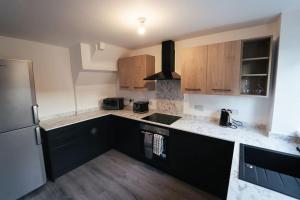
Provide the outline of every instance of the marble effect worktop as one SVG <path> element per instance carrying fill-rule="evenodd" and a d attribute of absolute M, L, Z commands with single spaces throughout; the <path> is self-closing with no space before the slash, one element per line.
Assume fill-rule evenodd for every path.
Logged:
<path fill-rule="evenodd" d="M 261 147 L 293 154 L 300 155 L 296 148 L 296 141 L 290 138 L 272 136 L 268 136 L 264 130 L 258 127 L 245 126 L 237 129 L 223 128 L 219 126 L 217 121 L 202 117 L 198 117 L 183 115 L 181 119 L 170 125 L 164 125 L 150 122 L 140 119 L 155 112 L 154 110 L 144 114 L 133 113 L 131 110 L 111 111 L 105 111 L 101 110 L 99 111 L 92 111 L 70 116 L 58 117 L 53 119 L 41 121 L 40 126 L 46 130 L 50 130 L 68 125 L 111 114 L 141 121 L 167 127 L 186 131 L 194 133 L 208 136 L 235 142 L 230 179 L 227 197 L 228 200 L 289 200 L 294 198 L 285 195 L 238 179 L 239 161 L 239 149 L 240 143 Z"/>

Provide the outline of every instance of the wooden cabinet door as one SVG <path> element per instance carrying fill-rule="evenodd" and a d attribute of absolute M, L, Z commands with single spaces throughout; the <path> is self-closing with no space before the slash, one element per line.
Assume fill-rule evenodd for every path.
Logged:
<path fill-rule="evenodd" d="M 132 76 L 131 78 L 133 71 L 133 65 L 134 63 L 132 58 L 123 58 L 119 60 L 118 65 L 118 71 L 119 83 L 119 87 L 122 89 L 131 89 L 132 87 Z"/>
<path fill-rule="evenodd" d="M 240 60 L 241 52 L 241 41 L 232 41 L 228 42 L 210 45 L 208 47 L 208 55 L 207 78 L 207 94 L 233 95 L 239 95 Z"/>
<path fill-rule="evenodd" d="M 146 60 L 146 56 L 136 56 L 132 58 L 133 60 L 133 72 L 132 76 L 133 80 L 133 89 L 142 89 L 146 88 L 146 81 L 142 79 L 146 78 L 147 71 Z"/>
<path fill-rule="evenodd" d="M 144 78 L 155 73 L 155 58 L 154 56 L 146 55 L 138 55 L 140 56 L 136 56 L 125 58 L 123 58 L 119 60 L 118 68 L 119 80 L 119 85 L 121 89 L 154 89 L 153 85 L 154 81 L 145 81 Z"/>
<path fill-rule="evenodd" d="M 182 80 L 181 87 L 183 92 L 188 93 L 190 92 L 195 93 L 205 93 L 206 91 L 206 86 L 207 54 L 207 46 L 200 46 L 198 47 L 190 48 L 183 50 L 182 64 Z"/>
<path fill-rule="evenodd" d="M 133 89 L 153 89 L 153 87 L 154 81 L 146 81 L 143 79 L 155 73 L 155 58 L 154 56 L 146 55 L 141 55 L 143 56 L 138 56 L 132 57 L 133 59 L 133 75 L 132 73 L 133 81 Z"/>

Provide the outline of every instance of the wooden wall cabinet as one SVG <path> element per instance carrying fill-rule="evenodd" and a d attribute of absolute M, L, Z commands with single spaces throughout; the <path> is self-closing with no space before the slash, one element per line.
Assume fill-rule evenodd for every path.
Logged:
<path fill-rule="evenodd" d="M 246 95 L 267 97 L 269 94 L 272 66 L 272 36 L 268 36 L 264 37 L 248 39 L 221 43 L 184 49 L 182 55 L 182 92 L 187 93 L 199 93 L 217 95 Z"/>
<path fill-rule="evenodd" d="M 132 67 L 133 69 L 132 63 L 132 59 L 130 58 L 123 58 L 119 60 L 118 65 L 118 71 L 119 83 L 120 89 L 130 89 L 132 84 L 132 74 L 133 72 Z"/>
<path fill-rule="evenodd" d="M 240 72 L 241 50 L 241 41 L 233 41 L 229 42 L 221 43 L 218 44 L 208 45 L 208 53 L 207 76 L 207 94 L 228 95 L 239 95 L 240 89 L 239 90 L 240 80 L 239 76 Z"/>
<path fill-rule="evenodd" d="M 240 72 L 241 50 L 241 41 L 234 41 L 228 42 L 215 44 L 206 46 L 201 46 L 185 49 L 183 50 L 182 59 L 182 77 L 181 88 L 184 93 L 198 93 L 218 95 L 239 95 L 240 91 L 239 87 L 240 83 Z"/>
<path fill-rule="evenodd" d="M 183 50 L 182 65 L 182 71 L 181 88 L 184 93 L 206 93 L 206 84 L 207 62 L 207 46 L 201 46 L 192 48 L 185 49 Z"/>
<path fill-rule="evenodd" d="M 138 55 L 140 56 L 135 56 L 123 58 L 119 59 L 118 63 L 118 67 L 119 85 L 120 89 L 135 90 L 142 89 L 146 89 L 151 90 L 155 88 L 154 85 L 154 81 L 145 81 L 144 78 L 155 73 L 155 58 L 154 56 L 146 55 Z"/>

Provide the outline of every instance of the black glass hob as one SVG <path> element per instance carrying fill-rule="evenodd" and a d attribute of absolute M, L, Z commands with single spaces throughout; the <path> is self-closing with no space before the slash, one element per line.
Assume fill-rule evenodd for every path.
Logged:
<path fill-rule="evenodd" d="M 141 119 L 145 120 L 159 123 L 160 123 L 168 125 L 170 125 L 176 121 L 181 118 L 181 117 L 170 115 L 158 113 L 154 113 L 154 114 L 147 116 Z"/>

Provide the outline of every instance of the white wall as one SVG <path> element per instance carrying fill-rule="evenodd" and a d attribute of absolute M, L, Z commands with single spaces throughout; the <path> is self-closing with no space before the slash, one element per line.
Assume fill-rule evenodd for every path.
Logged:
<path fill-rule="evenodd" d="M 39 116 L 42 118 L 62 113 L 74 112 L 74 96 L 69 53 L 68 49 L 51 45 L 35 42 L 11 38 L 0 36 L 0 58 L 23 59 L 28 59 L 33 60 L 33 64 L 35 81 L 37 101 L 39 105 Z"/>
<path fill-rule="evenodd" d="M 184 100 L 184 113 L 191 114 L 203 116 L 218 117 L 220 116 L 219 111 L 223 108 L 229 108 L 233 110 L 233 119 L 239 120 L 253 124 L 259 124 L 268 125 L 269 121 L 268 117 L 270 112 L 270 102 L 269 98 L 249 97 L 239 97 L 225 96 L 203 95 L 185 95 Z M 199 110 L 196 108 L 203 105 L 203 110 Z"/>
<path fill-rule="evenodd" d="M 117 81 L 116 72 L 106 71 L 96 71 L 98 65 L 89 66 L 95 68 L 88 70 L 83 69 L 80 57 L 80 52 L 78 55 L 71 47 L 70 49 L 42 43 L 18 39 L 0 36 L 0 58 L 23 59 L 28 59 L 33 60 L 34 73 L 37 101 L 39 105 L 39 114 L 41 119 L 51 118 L 61 114 L 69 114 L 84 110 L 98 108 L 98 101 L 106 97 L 111 97 L 116 96 Z M 120 56 L 128 51 L 125 49 L 107 44 L 107 50 L 101 57 L 98 52 L 93 59 L 101 63 L 108 63 L 115 68 L 116 60 L 116 55 Z M 75 70 L 72 71 L 71 62 L 80 62 L 80 66 L 75 66 Z"/>
<path fill-rule="evenodd" d="M 75 83 L 77 110 L 78 111 L 86 110 L 90 109 L 94 109 L 98 108 L 100 100 L 107 97 L 112 97 L 116 96 L 117 92 L 116 91 L 117 85 L 116 72 L 81 72 L 78 77 Z"/>
<path fill-rule="evenodd" d="M 288 12 L 282 14 L 281 19 L 280 40 L 279 45 L 277 74 L 276 81 L 275 93 L 274 108 L 271 132 L 274 133 L 293 135 L 295 131 L 300 129 L 300 119 L 299 115 L 300 111 L 300 83 L 299 85 L 300 74 L 300 25 L 299 21 L 300 17 L 300 10 L 297 10 Z"/>
<path fill-rule="evenodd" d="M 117 62 L 120 57 L 122 57 L 127 54 L 128 50 L 124 48 L 106 43 L 102 43 L 104 44 L 104 49 L 102 50 L 96 50 L 96 45 L 82 44 L 81 42 L 82 58 L 83 67 L 84 69 L 93 70 L 106 70 L 111 71 L 109 70 L 117 71 Z"/>
<path fill-rule="evenodd" d="M 75 92 L 76 99 L 75 106 L 77 111 L 80 111 L 92 109 L 97 109 L 99 105 L 99 101 L 104 98 L 108 97 L 112 97 L 116 96 L 117 84 L 117 75 L 116 71 L 117 67 L 117 62 L 118 58 L 124 56 L 128 53 L 127 49 L 112 45 L 108 44 L 105 45 L 105 49 L 100 51 L 95 51 L 94 45 L 84 43 L 80 43 L 70 48 L 70 58 L 71 62 L 72 76 L 75 88 L 74 92 Z"/>
<path fill-rule="evenodd" d="M 184 113 L 189 114 L 193 114 L 205 116 L 219 116 L 219 110 L 224 107 L 233 109 L 236 111 L 234 117 L 239 120 L 245 121 L 249 123 L 262 124 L 268 125 L 270 119 L 269 118 L 271 111 L 271 98 L 251 97 L 237 97 L 219 96 L 197 95 L 184 95 Z M 176 66 L 176 70 L 179 74 L 181 70 L 181 61 L 180 56 L 183 48 L 201 45 L 204 45 L 221 42 L 258 37 L 269 35 L 278 35 L 278 22 L 252 27 L 234 30 L 192 38 L 175 42 Z M 131 55 L 149 54 L 155 56 L 155 65 L 156 72 L 161 71 L 161 45 L 157 45 L 146 48 L 131 51 Z M 123 91 L 118 94 L 126 95 L 124 96 L 140 97 L 133 92 L 127 92 Z M 203 108 L 202 112 L 194 108 L 201 104 Z M 149 99 L 153 98 L 151 95 Z"/>

